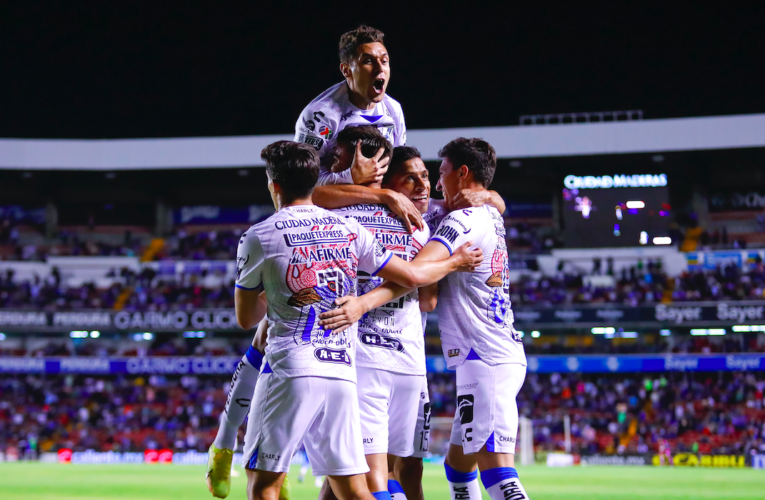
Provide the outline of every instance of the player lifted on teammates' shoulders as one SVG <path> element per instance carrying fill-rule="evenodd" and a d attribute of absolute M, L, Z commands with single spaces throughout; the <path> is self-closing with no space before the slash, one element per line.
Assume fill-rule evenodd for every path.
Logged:
<path fill-rule="evenodd" d="M 521 339 L 513 328 L 513 317 L 509 299 L 509 270 L 504 226 L 501 216 L 492 206 L 453 211 L 442 221 L 428 245 L 419 254 L 420 259 L 441 259 L 451 253 L 469 237 L 487 255 L 491 254 L 475 272 L 449 275 L 441 281 L 438 302 L 439 324 L 443 351 L 449 368 L 457 370 L 457 408 L 445 466 L 453 500 L 476 500 L 481 497 L 476 468 L 480 468 L 482 480 L 492 500 L 528 499 L 513 465 L 518 423 L 516 397 L 525 378 L 526 360 Z M 440 152 L 443 159 L 438 186 L 444 193 L 448 209 L 452 207 L 457 194 L 463 188 L 486 189 L 492 181 L 496 166 L 496 156 L 493 148 L 484 140 L 459 138 L 446 145 Z M 384 284 L 362 297 L 338 300 L 344 306 L 322 315 L 322 325 L 338 330 L 352 324 L 366 311 L 401 296 L 401 288 L 391 284 Z"/>
<path fill-rule="evenodd" d="M 353 219 L 345 219 L 312 204 L 311 193 L 318 177 L 319 161 L 314 149 L 306 145 L 281 140 L 264 149 L 269 186 L 278 213 L 243 233 L 237 253 L 237 275 L 235 297 L 237 321 L 244 328 L 253 328 L 266 314 L 265 302 L 261 298 L 261 290 L 265 290 L 269 323 L 266 353 L 253 398 L 258 404 L 250 407 L 243 459 L 248 479 L 248 499 L 276 498 L 294 452 L 302 440 L 315 474 L 327 476 L 338 498 L 372 498 L 362 474 L 368 471 L 363 455 L 355 381 L 356 328 L 334 333 L 319 326 L 318 314 L 333 307 L 338 298 L 356 294 L 358 270 L 414 288 L 431 284 L 453 271 L 472 271 L 483 260 L 480 250 L 469 250 L 467 243 L 445 260 L 407 263 L 391 253 Z"/>
<path fill-rule="evenodd" d="M 316 148 L 322 161 L 318 185 L 331 184 L 357 184 L 368 183 L 376 178 L 381 180 L 385 168 L 376 167 L 364 168 L 359 164 L 344 172 L 330 172 L 331 158 L 334 151 L 338 133 L 346 127 L 373 125 L 395 146 L 405 145 L 406 141 L 406 128 L 401 105 L 385 93 L 390 80 L 390 58 L 383 41 L 384 33 L 367 26 L 361 26 L 342 35 L 339 46 L 340 70 L 346 80 L 331 87 L 314 99 L 302 112 L 296 124 L 295 141 L 309 144 Z"/>

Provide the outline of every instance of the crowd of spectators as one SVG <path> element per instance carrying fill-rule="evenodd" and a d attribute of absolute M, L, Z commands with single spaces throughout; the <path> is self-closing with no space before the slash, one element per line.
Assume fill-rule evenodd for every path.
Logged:
<path fill-rule="evenodd" d="M 564 447 L 564 415 L 570 416 L 572 452 L 582 454 L 608 453 L 631 454 L 657 453 L 660 440 L 666 440 L 674 453 L 686 452 L 737 455 L 765 451 L 765 408 L 762 403 L 765 380 L 760 373 L 721 373 L 618 374 L 573 374 L 528 375 L 518 397 L 519 413 L 533 421 L 535 448 L 542 451 L 561 451 Z M 229 376 L 61 376 L 16 375 L 0 378 L 0 445 L 23 448 L 34 445 L 42 452 L 63 448 L 104 451 L 141 451 L 154 448 L 205 451 L 213 440 L 230 381 Z M 452 417 L 456 411 L 454 374 L 429 374 L 432 417 Z"/>
<path fill-rule="evenodd" d="M 675 278 L 669 277 L 663 270 L 660 262 L 648 262 L 645 266 L 641 263 L 618 273 L 609 273 L 613 278 L 613 285 L 604 285 L 586 279 L 588 275 L 581 273 L 567 273 L 560 269 L 554 276 L 536 277 L 532 274 L 523 275 L 519 281 L 510 285 L 511 302 L 515 305 L 544 306 L 548 307 L 569 304 L 618 304 L 632 306 L 669 302 L 735 300 L 761 300 L 765 298 L 765 267 L 759 257 L 746 273 L 733 264 L 712 270 L 690 270 Z"/>
<path fill-rule="evenodd" d="M 765 379 L 761 373 L 684 373 L 617 375 L 556 374 L 544 375 L 528 374 L 523 388 L 518 397 L 519 412 L 533 421 L 535 447 L 551 451 L 564 449 L 564 416 L 569 414 L 571 421 L 572 452 L 584 454 L 605 453 L 657 453 L 659 440 L 667 440 L 674 454 L 684 452 L 745 455 L 753 451 L 765 452 L 765 409 L 763 402 Z"/>
<path fill-rule="evenodd" d="M 748 273 L 742 273 L 734 265 L 710 271 L 690 271 L 677 278 L 668 278 L 659 267 L 649 263 L 645 270 L 636 269 L 626 270 L 616 278 L 613 287 L 588 283 L 583 274 L 568 274 L 561 272 L 551 277 L 534 277 L 525 274 L 518 282 L 510 284 L 510 299 L 515 308 L 526 306 L 549 307 L 572 304 L 615 304 L 633 306 L 672 302 L 732 300 L 765 300 L 765 269 L 761 263 L 754 265 Z M 203 268 L 197 273 L 189 273 L 178 279 L 173 276 L 159 276 L 149 267 L 138 273 L 126 270 L 112 272 L 110 276 L 124 278 L 103 289 L 90 282 L 77 286 L 64 286 L 56 269 L 49 277 L 26 280 L 16 279 L 12 270 L 0 274 L 0 308 L 52 310 L 111 309 L 121 295 L 126 294 L 121 308 L 131 311 L 166 311 L 187 308 L 220 308 L 233 307 L 233 280 L 227 279 L 223 270 L 211 271 Z"/>
<path fill-rule="evenodd" d="M 105 288 L 99 288 L 93 283 L 87 283 L 77 286 L 62 285 L 60 274 L 54 269 L 53 273 L 45 279 L 19 280 L 15 278 L 12 269 L 0 274 L 0 308 L 8 309 L 57 311 L 99 309 L 114 309 L 119 299 L 121 309 L 128 311 L 157 311 L 186 310 L 204 308 L 233 308 L 233 281 L 227 280 L 221 274 L 202 270 L 197 274 L 184 275 L 181 279 L 157 277 L 155 272 L 149 267 L 138 273 L 127 270 L 113 273 L 122 277 Z"/>
<path fill-rule="evenodd" d="M 235 260 L 239 239 L 244 230 L 216 230 L 187 233 L 182 227 L 172 236 L 165 239 L 165 246 L 155 255 L 155 260 L 163 260 L 167 259 L 178 260 Z"/>

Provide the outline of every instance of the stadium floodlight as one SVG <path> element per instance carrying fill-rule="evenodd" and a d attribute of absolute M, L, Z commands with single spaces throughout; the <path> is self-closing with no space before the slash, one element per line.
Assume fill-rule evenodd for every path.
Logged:
<path fill-rule="evenodd" d="M 624 338 L 637 338 L 638 336 L 638 332 L 621 332 L 621 337 Z"/>
<path fill-rule="evenodd" d="M 724 329 L 709 329 L 709 335 L 724 335 L 726 334 L 726 330 Z"/>
<path fill-rule="evenodd" d="M 643 245 L 647 244 L 648 240 L 648 235 L 646 231 L 641 231 L 639 239 L 639 242 L 642 246 Z"/>
<path fill-rule="evenodd" d="M 659 332 L 661 336 L 670 336 L 671 334 L 671 330 L 667 329 L 663 329 Z"/>
<path fill-rule="evenodd" d="M 182 334 L 184 338 L 203 338 L 206 336 L 206 332 L 202 331 L 186 331 Z"/>
<path fill-rule="evenodd" d="M 626 207 L 629 209 L 640 209 L 645 208 L 645 202 L 641 201 L 630 201 L 626 202 Z"/>
<path fill-rule="evenodd" d="M 0 341 L 2 341 L 6 339 L 7 338 L 5 334 L 4 333 L 0 333 Z"/>
<path fill-rule="evenodd" d="M 539 338 L 541 335 L 542 334 L 538 331 L 532 331 L 531 334 L 532 338 Z"/>
<path fill-rule="evenodd" d="M 654 237 L 653 240 L 653 244 L 656 245 L 669 245 L 673 242 L 672 241 L 670 237 Z"/>
<path fill-rule="evenodd" d="M 615 328 L 611 327 L 595 327 L 591 329 L 591 333 L 596 335 L 601 334 L 613 334 L 616 332 Z"/>
<path fill-rule="evenodd" d="M 100 337 L 100 332 L 98 331 L 91 331 L 90 333 L 90 337 L 95 339 Z"/>
<path fill-rule="evenodd" d="M 83 338 L 87 338 L 89 334 L 89 332 L 85 331 L 71 331 L 70 334 L 70 338 L 76 339 Z"/>
<path fill-rule="evenodd" d="M 525 336 L 525 332 L 524 331 L 520 331 L 516 330 L 516 332 L 520 338 L 523 338 Z"/>

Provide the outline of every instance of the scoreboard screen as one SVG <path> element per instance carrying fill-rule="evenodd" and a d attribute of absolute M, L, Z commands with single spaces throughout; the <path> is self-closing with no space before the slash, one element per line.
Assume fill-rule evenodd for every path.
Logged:
<path fill-rule="evenodd" d="M 666 174 L 648 175 L 582 176 L 569 175 L 564 179 L 563 200 L 563 221 L 565 225 L 565 245 L 570 248 L 631 247 L 680 244 L 669 239 L 670 206 Z"/>

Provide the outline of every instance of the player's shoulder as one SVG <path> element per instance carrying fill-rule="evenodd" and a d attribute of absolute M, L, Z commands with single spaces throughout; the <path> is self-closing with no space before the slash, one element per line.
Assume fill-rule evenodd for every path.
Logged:
<path fill-rule="evenodd" d="M 347 100 L 345 87 L 346 83 L 342 82 L 331 87 L 312 100 L 304 109 L 301 115 L 303 119 L 314 119 L 320 122 L 323 118 L 329 120 L 338 121 L 343 109 L 343 103 Z"/>
<path fill-rule="evenodd" d="M 403 114 L 403 110 L 401 104 L 395 99 L 386 93 L 383 99 L 383 101 L 390 110 L 396 114 L 401 115 Z"/>

